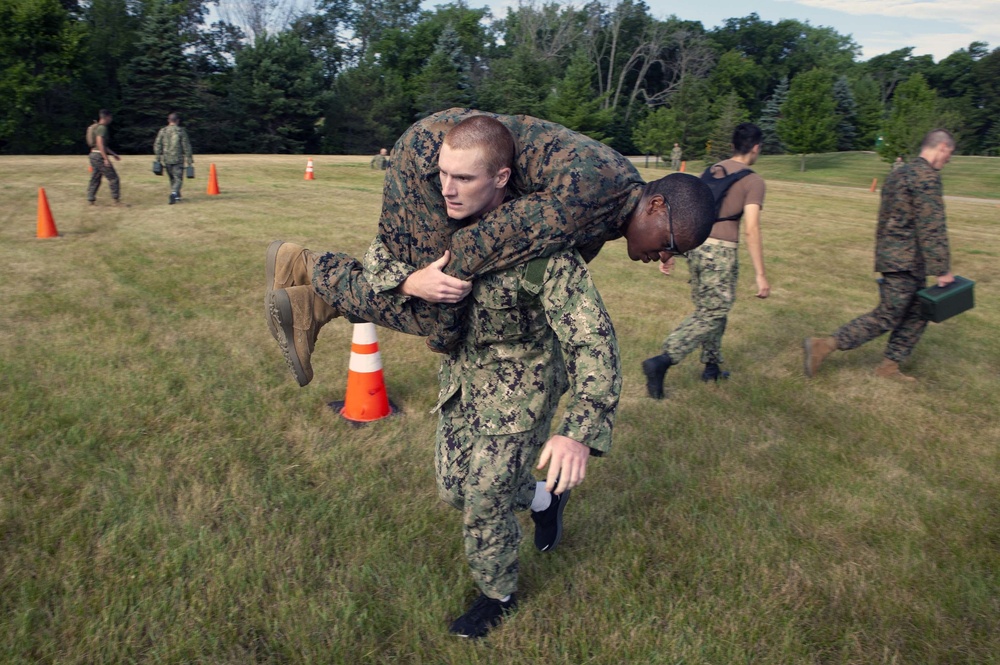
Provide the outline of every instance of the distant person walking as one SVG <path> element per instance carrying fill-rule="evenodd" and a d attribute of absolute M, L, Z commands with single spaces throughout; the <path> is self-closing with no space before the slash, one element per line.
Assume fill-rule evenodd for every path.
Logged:
<path fill-rule="evenodd" d="M 671 152 L 671 166 L 674 171 L 679 170 L 682 156 L 682 149 L 676 141 Z"/>
<path fill-rule="evenodd" d="M 118 175 L 111 163 L 110 158 L 120 161 L 119 155 L 110 149 L 109 142 L 110 133 L 108 127 L 112 121 L 112 113 L 106 109 L 100 109 L 98 116 L 98 120 L 89 127 L 86 136 L 90 152 L 89 157 L 91 169 L 91 176 L 87 191 L 87 199 L 91 206 L 95 204 L 97 193 L 103 176 L 108 182 L 115 206 L 119 204 L 120 194 L 120 183 Z"/>
<path fill-rule="evenodd" d="M 385 170 L 388 168 L 389 161 L 387 148 L 382 148 L 379 153 L 373 157 L 370 163 L 370 168 L 374 169 Z"/>
<path fill-rule="evenodd" d="M 807 376 L 814 376 L 823 360 L 835 350 L 848 351 L 891 331 L 882 362 L 875 370 L 876 376 L 903 382 L 915 382 L 916 378 L 903 374 L 898 365 L 911 354 L 926 327 L 916 292 L 925 287 L 927 275 L 936 276 L 936 286 L 945 286 L 955 281 L 950 269 L 950 256 L 940 171 L 948 162 L 955 148 L 955 138 L 946 130 L 935 130 L 924 136 L 919 157 L 891 172 L 882 191 L 876 238 L 875 271 L 883 273 L 879 284 L 880 302 L 874 310 L 844 325 L 829 337 L 811 337 L 804 340 L 804 368 Z"/>
<path fill-rule="evenodd" d="M 170 186 L 169 204 L 173 204 L 181 200 L 181 190 L 183 182 L 185 162 L 188 167 L 193 167 L 193 156 L 190 141 L 186 130 L 180 126 L 181 120 L 178 113 L 173 112 L 168 115 L 168 124 L 159 130 L 154 142 L 154 152 L 156 157 L 168 174 Z"/>
<path fill-rule="evenodd" d="M 891 171 L 895 171 L 904 166 L 904 162 L 901 156 L 897 156 L 891 167 Z"/>

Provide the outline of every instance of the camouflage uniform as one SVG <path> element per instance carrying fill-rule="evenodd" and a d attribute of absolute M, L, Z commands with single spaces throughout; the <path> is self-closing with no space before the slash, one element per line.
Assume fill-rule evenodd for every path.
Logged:
<path fill-rule="evenodd" d="M 504 116 L 467 109 L 451 109 L 430 116 L 412 125 L 397 141 L 385 179 L 377 242 L 391 255 L 410 268 L 374 284 L 356 284 L 362 266 L 346 254 L 327 254 L 316 263 L 313 284 L 318 294 L 336 310 L 403 332 L 426 336 L 440 330 L 445 341 L 458 340 L 465 305 L 433 305 L 396 297 L 386 292 L 396 288 L 412 271 L 438 259 L 449 248 L 453 254 L 446 272 L 463 280 L 574 246 L 579 248 L 589 261 L 606 241 L 621 237 L 625 223 L 637 207 L 645 184 L 632 163 L 608 146 L 556 124 L 526 116 Z M 446 131 L 471 115 L 490 115 L 506 125 L 516 140 L 516 156 L 509 190 L 511 198 L 472 223 L 448 219 L 441 191 L 437 160 Z"/>
<path fill-rule="evenodd" d="M 688 253 L 691 293 L 695 311 L 681 322 L 663 343 L 663 350 L 674 364 L 678 363 L 697 347 L 701 346 L 701 363 L 722 364 L 721 345 L 729 314 L 735 301 L 739 268 L 737 247 L 715 244 L 710 240 Z"/>
<path fill-rule="evenodd" d="M 670 155 L 671 161 L 671 165 L 672 169 L 676 171 L 679 169 L 682 156 L 682 150 L 679 146 L 675 146 L 672 150 Z"/>
<path fill-rule="evenodd" d="M 713 232 L 704 244 L 688 252 L 691 293 L 695 311 L 664 339 L 663 350 L 676 365 L 699 345 L 702 349 L 700 361 L 704 364 L 723 364 L 721 344 L 726 328 L 729 314 L 735 302 L 739 270 L 738 243 L 716 239 L 722 226 L 738 220 L 745 205 L 749 203 L 763 203 L 764 183 L 758 174 L 751 174 L 728 189 L 719 209 L 725 212 L 738 211 L 738 215 L 725 215 L 713 228 Z M 724 160 L 722 174 L 736 172 L 746 167 L 732 160 Z"/>
<path fill-rule="evenodd" d="M 96 200 L 96 196 L 101 183 L 102 176 L 107 179 L 111 192 L 112 198 L 117 201 L 120 196 L 120 182 L 116 171 L 110 163 L 105 164 L 103 156 L 96 146 L 91 149 L 89 156 L 91 175 L 87 191 L 87 200 L 92 203 Z M 109 148 L 109 131 L 107 125 L 99 124 L 94 129 L 95 142 L 98 135 L 102 138 L 105 148 Z"/>
<path fill-rule="evenodd" d="M 841 327 L 833 334 L 839 350 L 853 349 L 891 330 L 891 334 L 885 353 L 886 358 L 898 363 L 908 357 L 919 340 L 926 326 L 921 314 L 917 291 L 925 287 L 927 275 L 943 275 L 951 269 L 940 172 L 922 158 L 918 158 L 890 173 L 882 192 L 876 237 L 875 270 L 884 275 L 880 283 L 880 303 L 874 310 Z"/>
<path fill-rule="evenodd" d="M 184 164 L 193 165 L 193 154 L 188 135 L 185 129 L 179 126 L 169 124 L 159 130 L 154 143 L 154 152 L 157 158 L 161 162 L 168 174 L 172 194 L 179 195 L 182 187 L 184 174 Z"/>
<path fill-rule="evenodd" d="M 382 170 L 386 170 L 388 165 L 389 160 L 387 156 L 380 154 L 374 156 L 370 162 L 370 168 Z"/>
<path fill-rule="evenodd" d="M 462 511 L 465 548 L 475 582 L 488 597 L 501 598 L 517 589 L 518 551 L 521 533 L 515 511 L 529 509 L 537 485 L 532 472 L 562 394 L 571 390 L 558 433 L 585 444 L 597 455 L 610 450 L 613 422 L 621 387 L 620 357 L 612 323 L 581 256 L 574 250 L 542 259 L 545 274 L 538 285 L 526 278 L 529 263 L 478 278 L 472 287 L 468 329 L 459 346 L 443 359 L 440 371 L 439 418 L 435 458 L 438 492 L 443 501 Z"/>

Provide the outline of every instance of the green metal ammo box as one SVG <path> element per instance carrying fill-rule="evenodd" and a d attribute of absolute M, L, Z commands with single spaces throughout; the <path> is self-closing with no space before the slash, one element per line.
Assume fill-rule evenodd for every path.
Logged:
<path fill-rule="evenodd" d="M 920 298 L 923 318 L 933 322 L 941 322 L 958 314 L 974 307 L 974 281 L 955 275 L 955 281 L 947 286 L 943 287 L 932 286 L 918 291 L 918 297 Z"/>

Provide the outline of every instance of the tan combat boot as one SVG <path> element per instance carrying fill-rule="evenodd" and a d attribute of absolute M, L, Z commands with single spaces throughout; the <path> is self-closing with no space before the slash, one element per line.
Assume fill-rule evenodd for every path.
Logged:
<path fill-rule="evenodd" d="M 804 349 L 804 368 L 806 376 L 811 378 L 815 375 L 820 365 L 825 358 L 837 348 L 836 340 L 832 337 L 812 337 L 804 339 L 803 347 Z"/>
<path fill-rule="evenodd" d="M 280 344 L 279 331 L 274 325 L 268 310 L 271 297 L 270 292 L 275 290 L 311 284 L 313 269 L 318 258 L 318 254 L 310 251 L 298 244 L 275 240 L 267 247 L 265 268 L 266 276 L 265 309 L 265 315 L 271 335 Z"/>
<path fill-rule="evenodd" d="M 310 284 L 268 291 L 267 307 L 270 325 L 280 333 L 276 338 L 288 365 L 301 387 L 306 385 L 313 379 L 313 371 L 311 365 L 311 357 L 320 328 L 340 314 L 318 296 Z"/>
<path fill-rule="evenodd" d="M 903 383 L 917 383 L 917 378 L 902 373 L 899 369 L 898 362 L 885 358 L 875 370 L 875 375 L 879 377 L 894 380 Z"/>

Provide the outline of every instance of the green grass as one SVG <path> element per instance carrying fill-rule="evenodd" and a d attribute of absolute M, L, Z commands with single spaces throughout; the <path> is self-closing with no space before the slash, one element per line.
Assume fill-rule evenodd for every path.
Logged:
<path fill-rule="evenodd" d="M 884 340 L 830 358 L 813 381 L 802 378 L 800 339 L 831 330 L 873 306 L 872 241 L 878 198 L 842 164 L 805 172 L 765 159 L 759 168 L 770 180 L 763 221 L 772 298 L 755 300 L 748 257 L 723 349 L 733 378 L 719 386 L 701 384 L 696 356 L 667 373 L 668 401 L 646 399 L 638 364 L 691 309 L 682 267 L 672 278 L 627 259 L 623 242 L 609 243 L 592 268 L 619 332 L 626 379 L 612 454 L 592 463 L 566 514 L 566 535 L 558 551 L 544 555 L 522 547 L 522 609 L 487 641 L 470 643 L 447 636 L 447 623 L 475 596 L 462 553 L 459 519 L 436 498 L 432 468 L 437 359 L 419 339 L 380 332 L 389 395 L 404 414 L 356 429 L 325 407 L 344 393 L 351 326 L 340 319 L 323 329 L 315 358 L 316 380 L 303 390 L 292 380 L 262 319 L 263 251 L 273 237 L 361 255 L 377 226 L 381 176 L 362 158 L 318 157 L 315 182 L 304 182 L 302 157 L 200 156 L 197 180 L 186 182 L 185 203 L 168 207 L 166 180 L 149 174 L 149 157 L 128 157 L 119 165 L 127 208 L 85 205 L 86 160 L 62 157 L 0 157 L 7 179 L 0 219 L 0 610 L 0 663 L 393 663 L 978 664 L 1000 662 L 1000 475 L 996 266 L 1000 251 L 996 200 L 947 202 L 955 272 L 977 280 L 977 309 L 930 328 L 905 369 L 921 380 L 914 388 L 873 378 Z M 992 191 L 993 173 L 961 158 L 950 166 L 967 196 Z M 37 186 L 45 186 L 61 239 L 35 239 Z M 221 197 L 204 195 L 209 161 L 218 164 Z"/>

